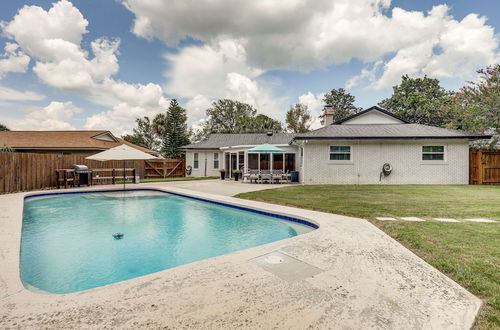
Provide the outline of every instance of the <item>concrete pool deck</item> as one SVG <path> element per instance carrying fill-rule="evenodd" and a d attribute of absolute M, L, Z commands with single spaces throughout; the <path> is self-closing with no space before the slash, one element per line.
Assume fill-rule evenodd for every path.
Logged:
<path fill-rule="evenodd" d="M 310 220 L 320 225 L 319 229 L 300 236 L 181 266 L 130 280 L 71 294 L 57 295 L 32 292 L 24 288 L 19 277 L 19 251 L 21 234 L 23 198 L 35 192 L 0 195 L 0 328 L 46 329 L 63 328 L 99 329 L 108 328 L 271 328 L 290 329 L 317 328 L 344 329 L 470 329 L 480 307 L 481 301 L 368 222 L 361 219 L 240 199 L 187 189 L 177 184 L 156 184 L 131 185 L 127 188 L 154 188 L 253 208 Z M 305 276 L 289 276 L 285 273 L 272 272 L 272 267 L 263 267 L 261 257 L 267 254 L 292 260 L 305 269 Z M 102 190 L 106 188 L 116 189 L 116 186 L 100 186 L 75 190 Z"/>

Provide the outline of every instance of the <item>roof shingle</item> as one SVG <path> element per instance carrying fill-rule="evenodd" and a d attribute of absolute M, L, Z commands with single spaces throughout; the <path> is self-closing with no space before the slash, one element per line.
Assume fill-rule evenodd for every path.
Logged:
<path fill-rule="evenodd" d="M 157 153 L 157 152 L 135 145 L 120 138 L 114 137 L 111 132 L 104 130 L 73 130 L 69 131 L 0 131 L 0 146 L 6 145 L 14 149 L 28 149 L 32 148 L 37 149 L 81 149 L 104 150 L 123 144 L 125 144 L 147 153 Z M 105 133 L 108 133 L 118 141 L 108 141 L 92 138 Z"/>
<path fill-rule="evenodd" d="M 249 134 L 243 133 L 245 134 L 211 134 L 207 140 L 183 146 L 179 149 L 209 149 L 214 150 L 223 147 L 243 145 L 277 144 L 288 144 L 292 139 L 295 134 L 289 133 L 275 133 L 269 137 L 266 133 L 255 133 Z"/>
<path fill-rule="evenodd" d="M 351 124 L 344 124 L 340 125 L 331 125 L 306 133 L 296 135 L 293 140 L 322 139 L 420 139 L 427 138 L 431 139 L 444 138 L 444 139 L 453 138 L 475 139 L 482 138 L 489 138 L 489 136 L 480 135 L 456 130 L 418 124 Z"/>

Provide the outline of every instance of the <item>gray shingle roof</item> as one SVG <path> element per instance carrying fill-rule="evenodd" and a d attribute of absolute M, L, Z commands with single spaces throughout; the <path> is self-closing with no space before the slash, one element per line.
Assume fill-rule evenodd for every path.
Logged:
<path fill-rule="evenodd" d="M 489 138 L 489 136 L 480 135 L 461 131 L 436 127 L 417 124 L 350 124 L 343 124 L 341 125 L 331 125 L 306 133 L 295 135 L 294 140 L 332 139 L 422 139 L 426 138 L 433 139 L 440 139 L 438 138 L 449 139 L 464 138 L 468 139 Z"/>
<path fill-rule="evenodd" d="M 183 146 L 179 149 L 217 149 L 224 147 L 242 145 L 278 144 L 288 144 L 293 138 L 295 134 L 289 133 L 275 133 L 271 136 L 269 136 L 265 133 L 256 133 L 254 134 L 211 134 L 207 140 Z"/>

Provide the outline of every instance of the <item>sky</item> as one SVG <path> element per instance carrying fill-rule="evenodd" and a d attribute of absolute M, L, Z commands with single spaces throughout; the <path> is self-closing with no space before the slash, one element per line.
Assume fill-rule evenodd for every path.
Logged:
<path fill-rule="evenodd" d="M 119 135 L 130 133 L 135 125 L 135 118 L 154 115 L 166 109 L 170 99 L 175 98 L 187 109 L 188 124 L 196 129 L 205 117 L 205 110 L 217 99 L 230 98 L 253 105 L 259 112 L 283 121 L 287 110 L 296 103 L 305 103 L 314 115 L 313 127 L 318 127 L 323 95 L 334 88 L 345 88 L 356 97 L 356 105 L 367 109 L 392 94 L 392 87 L 400 82 L 403 74 L 438 78 L 446 89 L 455 90 L 477 77 L 476 70 L 500 62 L 500 0 L 463 0 L 451 1 L 429 0 L 258 0 L 251 1 L 233 0 L 9 0 L 0 4 L 0 123 L 16 130 L 39 130 L 104 129 Z"/>

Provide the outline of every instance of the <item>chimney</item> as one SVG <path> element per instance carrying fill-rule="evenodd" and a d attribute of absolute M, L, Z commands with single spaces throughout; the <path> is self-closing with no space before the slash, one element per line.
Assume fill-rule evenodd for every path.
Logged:
<path fill-rule="evenodd" d="M 323 112 L 323 116 L 321 122 L 322 125 L 325 126 L 331 125 L 333 122 L 333 115 L 334 111 L 332 106 L 327 104 L 327 105 L 324 106 Z"/>

